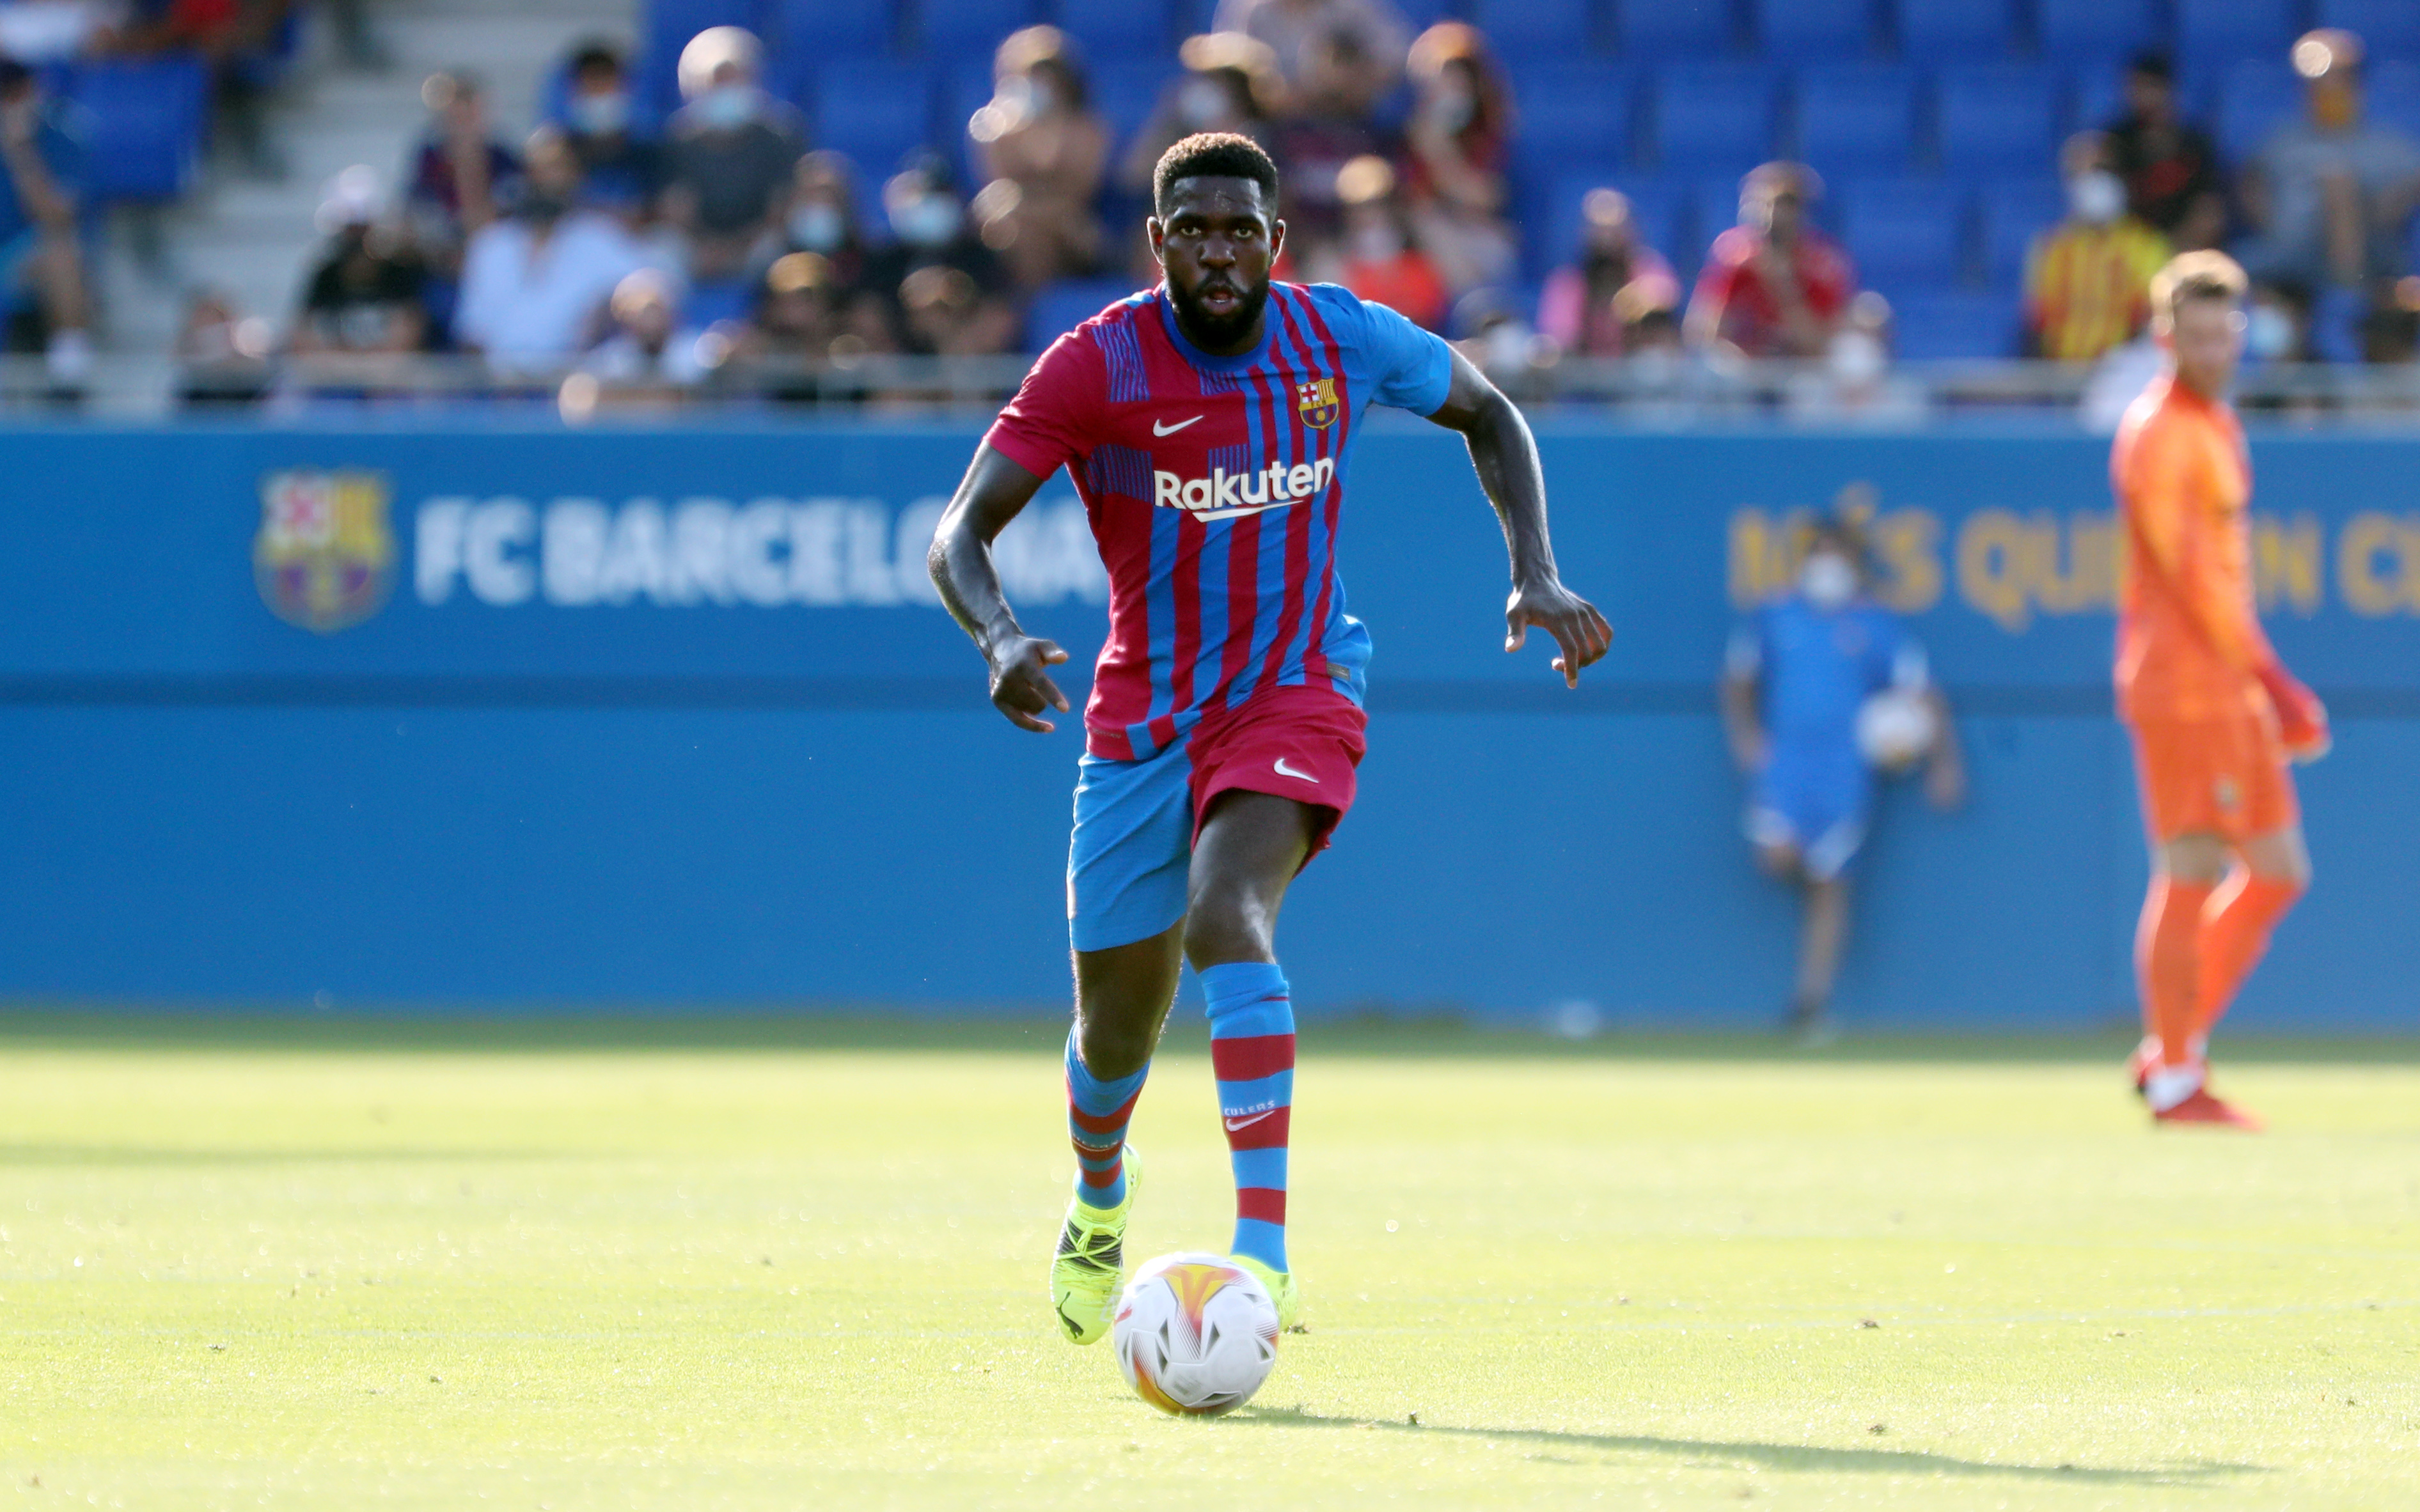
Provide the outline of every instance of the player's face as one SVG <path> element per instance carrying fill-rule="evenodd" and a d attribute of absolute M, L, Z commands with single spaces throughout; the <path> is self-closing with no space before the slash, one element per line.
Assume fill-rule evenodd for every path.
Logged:
<path fill-rule="evenodd" d="M 1240 177 L 1204 177 L 1177 181 L 1167 215 L 1151 217 L 1146 226 L 1156 256 L 1163 269 L 1171 302 L 1186 335 L 1205 351 L 1222 354 L 1247 349 L 1258 340 L 1273 264 L 1283 241 L 1284 224 L 1274 219 L 1256 181 Z"/>
<path fill-rule="evenodd" d="M 2203 299 L 2184 301 L 2177 309 L 2172 328 L 2164 342 L 2172 351 L 2180 379 L 2199 393 L 2214 397 L 2223 395 L 2232 384 L 2243 349 L 2246 316 L 2233 301 Z"/>

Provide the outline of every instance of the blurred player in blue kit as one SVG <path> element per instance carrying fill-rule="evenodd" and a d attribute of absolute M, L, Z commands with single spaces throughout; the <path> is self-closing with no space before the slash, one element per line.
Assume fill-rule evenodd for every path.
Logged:
<path fill-rule="evenodd" d="M 1731 754 L 1751 785 L 1745 829 L 1763 871 L 1798 887 L 1804 903 L 1797 977 L 1786 1026 L 1805 1042 L 1821 1043 L 1833 1034 L 1827 1008 L 1847 931 L 1846 870 L 1865 839 L 1876 789 L 1875 773 L 1926 764 L 1928 795 L 1937 808 L 1954 808 L 1964 797 L 1962 761 L 1946 701 L 1931 684 L 1924 653 L 1894 613 L 1869 597 L 1863 538 L 1846 518 L 1827 517 L 1815 524 L 1793 590 L 1762 605 L 1734 634 L 1727 655 L 1720 701 Z"/>

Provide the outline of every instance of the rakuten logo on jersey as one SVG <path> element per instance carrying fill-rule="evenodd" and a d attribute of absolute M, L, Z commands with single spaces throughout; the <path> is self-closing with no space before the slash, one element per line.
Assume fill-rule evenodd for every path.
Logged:
<path fill-rule="evenodd" d="M 1233 473 L 1217 467 L 1209 476 L 1187 480 L 1173 471 L 1154 471 L 1154 504 L 1185 510 L 1205 520 L 1245 516 L 1299 501 L 1326 489 L 1334 477 L 1334 459 L 1324 455 L 1312 463 L 1293 465 L 1275 462 L 1251 472 Z"/>

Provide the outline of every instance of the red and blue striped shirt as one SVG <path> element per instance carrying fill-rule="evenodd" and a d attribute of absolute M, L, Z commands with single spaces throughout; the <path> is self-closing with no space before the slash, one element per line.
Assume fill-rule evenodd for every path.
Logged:
<path fill-rule="evenodd" d="M 1160 288 L 1115 303 L 1050 346 L 985 437 L 992 449 L 1045 479 L 1064 465 L 1085 506 L 1109 578 L 1109 625 L 1086 712 L 1089 750 L 1103 759 L 1141 761 L 1171 746 L 1212 707 L 1239 705 L 1258 689 L 1324 681 L 1359 703 L 1371 641 L 1363 625 L 1348 614 L 1335 563 L 1346 467 L 1363 412 L 1375 402 L 1431 415 L 1444 405 L 1451 378 L 1449 347 L 1399 315 L 1334 285 L 1271 285 L 1261 347 L 1233 358 L 1203 354 L 1183 336 Z"/>

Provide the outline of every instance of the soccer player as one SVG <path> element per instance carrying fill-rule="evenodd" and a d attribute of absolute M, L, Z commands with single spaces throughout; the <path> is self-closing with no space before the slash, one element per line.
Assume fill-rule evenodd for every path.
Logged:
<path fill-rule="evenodd" d="M 1346 608 L 1335 563 L 1350 450 L 1372 403 L 1405 408 L 1463 434 L 1512 552 L 1506 651 L 1517 650 L 1533 625 L 1560 647 L 1554 665 L 1572 687 L 1611 640 L 1605 618 L 1560 584 L 1549 543 L 1540 461 L 1521 413 L 1466 361 L 1397 314 L 1333 286 L 1272 284 L 1270 268 L 1284 245 L 1277 168 L 1258 146 L 1236 134 L 1198 134 L 1175 143 L 1157 162 L 1147 232 L 1165 281 L 1109 307 L 1049 347 L 985 438 L 937 532 L 929 563 L 945 602 L 986 656 L 993 704 L 1018 728 L 1047 733 L 1068 703 L 1047 671 L 1068 654 L 1022 631 L 999 586 L 989 543 L 1062 465 L 1086 503 L 1110 580 L 1109 628 L 1086 711 L 1067 882 L 1077 1002 L 1064 1066 L 1078 1178 L 1049 1276 L 1053 1309 L 1068 1339 L 1089 1345 L 1109 1331 L 1138 1172 L 1124 1136 L 1187 959 L 1206 995 L 1215 1076 L 1237 1192 L 1233 1254 L 1265 1284 L 1288 1327 L 1299 1306 L 1284 1241 L 1295 1019 L 1273 938 L 1285 890 L 1350 809 L 1364 743 L 1363 676 L 1371 639 Z"/>
<path fill-rule="evenodd" d="M 1796 981 L 1785 1026 L 1805 1044 L 1821 1044 L 1834 1037 L 1827 1007 L 1847 930 L 1847 869 L 1864 841 L 1874 796 L 1873 775 L 1857 745 L 1857 714 L 1869 697 L 1893 687 L 1923 700 L 1932 713 L 1935 734 L 1926 754 L 1928 795 L 1937 808 L 1955 808 L 1963 795 L 1963 764 L 1946 700 L 1931 681 L 1924 653 L 1893 612 L 1869 596 L 1862 538 L 1849 520 L 1821 519 L 1813 528 L 1795 590 L 1766 604 L 1734 634 L 1727 656 L 1720 701 L 1733 759 L 1752 785 L 1745 828 L 1761 870 L 1799 889 L 1803 918 Z"/>
<path fill-rule="evenodd" d="M 2316 760 L 2329 748 L 2328 717 L 2317 698 L 2285 671 L 2257 621 L 2246 512 L 2252 481 L 2243 436 L 2226 397 L 2243 348 L 2245 274 L 2225 254 L 2195 251 L 2168 262 L 2152 284 L 2153 332 L 2169 367 L 2129 409 L 2116 440 L 2111 468 L 2128 534 L 2115 671 L 2119 714 L 2133 736 L 2153 872 L 2137 934 L 2137 963 L 2147 1033 L 2133 1059 L 2136 1082 L 2158 1121 L 2259 1128 L 2257 1119 L 2211 1095 L 2206 1086 L 2206 1039 L 2263 952 L 2276 922 L 2308 886 L 2311 872 L 2288 762 Z"/>

